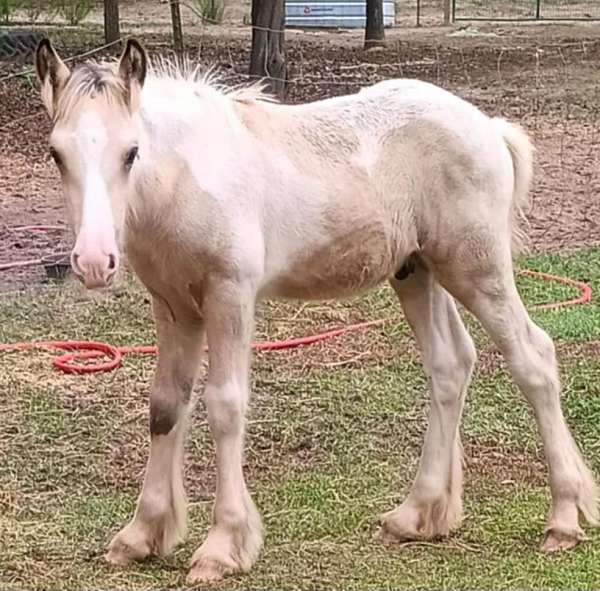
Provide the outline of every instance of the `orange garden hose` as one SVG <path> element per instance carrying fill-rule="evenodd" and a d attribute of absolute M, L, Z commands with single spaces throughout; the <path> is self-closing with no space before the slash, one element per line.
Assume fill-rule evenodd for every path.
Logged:
<path fill-rule="evenodd" d="M 67 373 L 81 374 L 111 371 L 119 366 L 124 355 L 133 353 L 138 354 L 155 354 L 158 349 L 154 346 L 115 346 L 107 343 L 92 341 L 38 341 L 19 343 L 0 344 L 0 351 L 34 349 L 32 348 L 55 349 L 69 351 L 53 359 L 53 367 Z M 264 341 L 251 344 L 253 349 L 267 351 L 287 349 L 308 345 L 337 337 L 349 332 L 360 330 L 383 324 L 385 320 L 377 320 L 344 326 L 320 333 L 278 341 Z M 527 269 L 518 271 L 524 275 L 535 277 L 577 287 L 581 291 L 578 296 L 569 300 L 538 305 L 533 309 L 552 309 L 586 303 L 591 300 L 592 290 L 590 286 L 583 282 L 546 273 Z M 103 361 L 93 364 L 82 364 L 79 362 L 103 356 L 109 357 L 108 361 Z"/>
<path fill-rule="evenodd" d="M 0 351 L 7 350 L 22 350 L 36 348 L 65 350 L 70 352 L 54 358 L 53 363 L 54 367 L 66 373 L 74 373 L 78 374 L 110 371 L 118 367 L 121 363 L 123 355 L 132 353 L 143 354 L 154 354 L 158 351 L 156 346 L 115 346 L 107 343 L 92 341 L 32 341 L 34 342 L 0 344 Z M 254 350 L 276 350 L 293 348 L 303 345 L 308 345 L 334 337 L 350 331 L 362 329 L 384 323 L 383 319 L 346 326 L 313 335 L 279 341 L 266 341 L 251 344 Z M 83 364 L 74 363 L 96 358 L 102 356 L 109 357 L 108 361 L 102 361 L 95 364 Z"/>
<path fill-rule="evenodd" d="M 0 351 L 38 349 L 58 349 L 68 352 L 53 358 L 53 367 L 66 373 L 77 374 L 105 372 L 116 369 L 121 364 L 123 356 L 127 354 L 156 354 L 157 350 L 156 346 L 115 346 L 107 343 L 92 341 L 82 341 L 63 340 L 59 341 L 40 341 L 0 344 Z M 327 340 L 350 332 L 364 329 L 383 324 L 385 320 L 381 319 L 340 327 L 316 334 L 276 341 L 267 341 L 252 343 L 252 349 L 257 350 L 269 351 L 296 348 Z M 592 287 L 584 282 L 543 272 L 526 269 L 521 269 L 520 274 L 543 279 L 577 287 L 580 293 L 577 297 L 568 300 L 537 305 L 534 309 L 543 310 L 560 308 L 590 302 L 592 295 Z M 20 229 L 59 229 L 54 226 L 25 226 Z M 107 360 L 91 364 L 84 364 L 80 362 L 105 356 Z M 24 265 L 17 263 L 8 264 L 14 267 Z M 10 267 L 0 265 L 0 270 Z M 32 260 L 29 264 L 35 264 Z"/>
<path fill-rule="evenodd" d="M 533 309 L 541 310 L 554 309 L 572 305 L 582 304 L 591 301 L 592 293 L 592 287 L 584 282 L 558 276 L 548 273 L 526 269 L 519 269 L 519 274 L 543 279 L 577 287 L 581 293 L 576 297 L 568 300 L 537 305 Z"/>

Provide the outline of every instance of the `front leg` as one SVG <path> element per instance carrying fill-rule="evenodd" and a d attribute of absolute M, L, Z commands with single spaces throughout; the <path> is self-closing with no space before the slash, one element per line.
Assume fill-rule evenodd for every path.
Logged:
<path fill-rule="evenodd" d="M 204 395 L 211 432 L 215 442 L 217 470 L 216 497 L 213 512 L 213 523 L 204 542 L 193 555 L 187 582 L 193 584 L 219 580 L 228 574 L 248 571 L 256 561 L 262 544 L 262 526 L 260 517 L 247 489 L 242 470 L 242 457 L 245 415 L 249 394 L 249 358 L 254 316 L 255 292 L 250 287 L 228 282 L 219 284 L 205 300 L 204 304 L 209 350 L 209 372 Z"/>
<path fill-rule="evenodd" d="M 190 399 L 195 380 L 200 368 L 204 344 L 202 323 L 198 320 L 182 319 L 175 320 L 166 304 L 155 297 L 153 304 L 157 333 L 158 353 L 157 369 L 150 395 L 150 451 L 142 490 L 133 519 L 111 540 L 106 557 L 109 562 L 116 564 L 124 564 L 141 559 L 151 554 L 166 555 L 185 538 L 187 529 L 187 515 L 186 500 L 182 474 L 183 454 L 183 441 L 191 408 Z"/>

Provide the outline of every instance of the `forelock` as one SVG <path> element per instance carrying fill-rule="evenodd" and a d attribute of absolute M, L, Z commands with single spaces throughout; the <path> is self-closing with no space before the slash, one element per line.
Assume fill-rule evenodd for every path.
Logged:
<path fill-rule="evenodd" d="M 101 63 L 87 62 L 76 67 L 72 72 L 60 96 L 54 117 L 55 122 L 66 117 L 83 98 L 94 98 L 99 96 L 103 98 L 109 103 L 122 106 L 127 106 L 129 101 L 129 91 L 117 73 L 117 64 Z"/>

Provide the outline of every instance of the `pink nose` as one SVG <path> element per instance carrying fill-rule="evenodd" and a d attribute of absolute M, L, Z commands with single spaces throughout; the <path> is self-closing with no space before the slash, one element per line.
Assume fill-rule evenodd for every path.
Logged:
<path fill-rule="evenodd" d="M 80 277 L 87 288 L 92 289 L 109 286 L 113 279 L 118 269 L 119 261 L 117 253 L 91 252 L 78 252 L 74 249 L 71 254 L 71 265 L 75 273 Z"/>

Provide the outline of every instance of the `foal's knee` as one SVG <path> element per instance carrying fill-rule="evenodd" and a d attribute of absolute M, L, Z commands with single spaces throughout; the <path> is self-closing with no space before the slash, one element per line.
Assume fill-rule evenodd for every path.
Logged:
<path fill-rule="evenodd" d="M 242 388 L 236 384 L 232 383 L 220 386 L 209 384 L 205 388 L 204 399 L 207 410 L 210 427 L 214 436 L 226 435 L 239 433 L 243 427 L 244 416 L 246 403 L 245 404 L 246 395 Z"/>
<path fill-rule="evenodd" d="M 165 378 L 157 378 L 152 388 L 150 395 L 150 431 L 151 435 L 165 435 L 169 434 L 179 420 L 182 411 L 189 402 L 193 388 L 194 380 L 183 375 L 176 374 Z"/>

